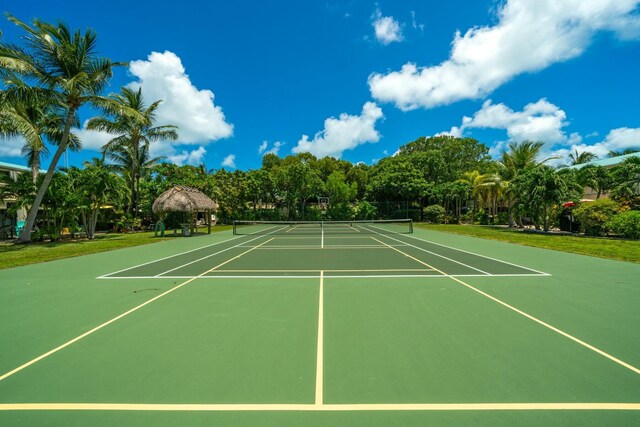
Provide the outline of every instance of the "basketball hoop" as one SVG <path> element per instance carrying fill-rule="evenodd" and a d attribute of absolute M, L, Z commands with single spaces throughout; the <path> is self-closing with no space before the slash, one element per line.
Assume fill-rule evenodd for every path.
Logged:
<path fill-rule="evenodd" d="M 318 197 L 318 203 L 320 207 L 321 210 L 326 212 L 329 202 L 329 197 Z"/>

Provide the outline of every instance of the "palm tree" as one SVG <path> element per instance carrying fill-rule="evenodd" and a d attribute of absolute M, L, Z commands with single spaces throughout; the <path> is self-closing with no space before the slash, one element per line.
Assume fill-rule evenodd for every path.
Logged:
<path fill-rule="evenodd" d="M 500 169 L 499 173 L 502 179 L 503 191 L 506 197 L 509 208 L 509 225 L 512 227 L 516 225 L 514 217 L 514 208 L 517 203 L 517 194 L 514 188 L 510 187 L 510 182 L 523 172 L 537 167 L 555 158 L 554 156 L 538 160 L 540 152 L 544 145 L 543 141 L 532 141 L 526 140 L 519 143 L 515 142 L 510 143 L 508 151 L 503 149 L 499 163 Z M 522 226 L 522 221 L 520 218 L 517 225 Z"/>
<path fill-rule="evenodd" d="M 46 142 L 50 142 L 56 145 L 60 144 L 63 133 L 64 124 L 62 116 L 55 105 L 48 103 L 43 99 L 35 99 L 29 100 L 19 99 L 13 103 L 5 106 L 0 112 L 0 136 L 5 137 L 23 137 L 26 143 L 22 148 L 22 154 L 27 160 L 27 165 L 32 169 L 32 179 L 35 183 L 40 172 L 42 157 L 47 156 L 49 152 Z M 69 149 L 76 150 L 80 148 L 79 140 L 72 133 L 69 137 Z"/>
<path fill-rule="evenodd" d="M 586 151 L 580 152 L 576 149 L 574 149 L 574 152 L 569 154 L 569 157 L 571 161 L 571 165 L 585 164 L 593 160 L 597 159 L 596 155 L 590 152 Z"/>
<path fill-rule="evenodd" d="M 103 159 L 94 157 L 91 161 L 85 161 L 83 169 L 72 168 L 71 173 L 74 178 L 75 191 L 77 195 L 79 208 L 82 220 L 88 239 L 93 239 L 95 235 L 96 226 L 100 209 L 109 204 L 117 205 L 126 197 L 126 185 L 122 177 L 112 172 L 106 167 Z"/>
<path fill-rule="evenodd" d="M 505 188 L 505 183 L 498 173 L 488 173 L 478 177 L 479 182 L 477 188 L 479 192 L 483 195 L 482 197 L 489 205 L 489 215 L 492 216 L 497 214 L 498 202 L 503 197 Z"/>
<path fill-rule="evenodd" d="M 125 87 L 120 94 L 109 95 L 115 104 L 139 112 L 138 117 L 121 114 L 122 109 L 110 107 L 105 109 L 106 117 L 95 117 L 89 120 L 87 128 L 93 130 L 103 131 L 117 136 L 108 142 L 102 149 L 103 155 L 113 161 L 120 166 L 121 171 L 128 181 L 130 192 L 130 202 L 127 209 L 128 213 L 132 212 L 136 218 L 139 207 L 139 200 L 140 180 L 144 173 L 152 166 L 158 163 L 163 157 L 150 158 L 149 150 L 151 142 L 166 140 L 174 140 L 178 139 L 177 127 L 172 125 L 153 126 L 155 121 L 156 111 L 161 101 L 156 101 L 147 107 L 144 101 L 141 89 L 135 90 Z"/>
<path fill-rule="evenodd" d="M 618 157 L 624 155 L 632 154 L 635 153 L 640 152 L 640 149 L 636 148 L 626 148 L 628 149 L 620 150 L 615 150 L 609 151 L 608 156 L 609 157 Z"/>
<path fill-rule="evenodd" d="M 113 101 L 98 95 L 112 76 L 112 68 L 126 63 L 112 63 L 109 59 L 98 57 L 96 50 L 96 35 L 92 30 L 71 32 L 65 24 L 61 23 L 54 25 L 35 19 L 32 27 L 9 14 L 6 14 L 9 20 L 23 29 L 27 33 L 24 37 L 26 49 L 12 44 L 0 44 L 0 75 L 4 78 L 7 89 L 1 93 L 0 106 L 14 105 L 21 100 L 43 99 L 63 110 L 64 125 L 59 144 L 29 212 L 23 231 L 16 243 L 28 243 L 31 239 L 31 232 L 43 197 L 51 181 L 59 159 L 68 147 L 72 125 L 77 120 L 76 115 L 82 105 L 89 103 L 102 108 Z M 19 77 L 35 82 L 35 86 L 27 87 Z"/>
<path fill-rule="evenodd" d="M 614 179 L 610 169 L 606 167 L 589 165 L 579 171 L 579 180 L 582 185 L 591 187 L 592 189 L 596 191 L 596 199 L 598 199 L 602 194 L 607 192 L 612 189 L 615 185 Z"/>

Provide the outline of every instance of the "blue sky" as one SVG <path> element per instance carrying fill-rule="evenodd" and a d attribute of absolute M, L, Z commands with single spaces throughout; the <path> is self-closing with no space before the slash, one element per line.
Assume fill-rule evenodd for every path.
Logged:
<path fill-rule="evenodd" d="M 117 70 L 109 91 L 118 91 L 121 86 L 142 87 L 148 102 L 163 99 L 158 123 L 180 125 L 180 141 L 153 144 L 153 152 L 179 164 L 206 164 L 207 168 L 258 169 L 264 152 L 275 152 L 281 156 L 304 151 L 370 164 L 418 137 L 444 133 L 475 138 L 489 146 L 495 156 L 510 142 L 528 139 L 545 141 L 545 154 L 567 155 L 571 149 L 587 150 L 604 157 L 609 150 L 640 146 L 640 86 L 637 79 L 640 62 L 640 12 L 638 0 L 558 0 L 344 1 L 180 1 L 111 1 L 98 5 L 72 0 L 61 2 L 26 0 L 3 5 L 5 10 L 26 22 L 36 18 L 51 22 L 62 20 L 73 28 L 91 28 L 97 32 L 99 52 L 115 61 L 130 61 L 130 67 Z M 98 154 L 99 147 L 111 137 L 77 128 L 86 149 L 69 155 L 68 164 L 78 164 Z M 25 164 L 19 156 L 20 140 L 0 140 L 0 161 Z M 3 18 L 0 24 L 5 40 L 19 42 L 19 29 Z M 83 123 L 97 112 L 85 108 L 80 116 Z"/>

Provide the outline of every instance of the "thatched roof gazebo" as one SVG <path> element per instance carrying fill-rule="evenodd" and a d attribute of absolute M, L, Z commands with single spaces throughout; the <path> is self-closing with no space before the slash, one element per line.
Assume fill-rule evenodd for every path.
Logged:
<path fill-rule="evenodd" d="M 154 202 L 152 208 L 153 212 L 163 218 L 165 213 L 172 212 L 182 212 L 190 214 L 190 234 L 193 234 L 196 226 L 196 213 L 205 212 L 205 220 L 210 235 L 211 231 L 211 221 L 212 223 L 211 213 L 219 207 L 213 200 L 197 189 L 181 186 L 175 186 L 160 195 Z"/>

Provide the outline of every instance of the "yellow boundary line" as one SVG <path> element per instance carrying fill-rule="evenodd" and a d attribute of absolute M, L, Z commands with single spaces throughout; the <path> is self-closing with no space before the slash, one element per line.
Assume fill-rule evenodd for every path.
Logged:
<path fill-rule="evenodd" d="M 315 405 L 318 406 L 323 404 L 323 341 L 324 333 L 323 329 L 324 321 L 324 271 L 320 271 L 319 298 L 318 323 L 317 352 L 316 378 L 315 401 Z"/>
<path fill-rule="evenodd" d="M 553 326 L 517 308 L 470 285 L 456 277 L 451 276 L 432 266 L 392 246 L 386 245 L 390 248 L 422 264 L 431 268 L 445 276 L 480 294 L 489 299 L 500 304 L 509 309 L 547 328 L 583 346 L 636 373 L 636 374 L 640 374 L 640 369 L 615 357 L 596 347 L 583 341 L 576 337 Z M 383 244 L 386 243 L 374 238 L 377 241 Z"/>
<path fill-rule="evenodd" d="M 1 381 L 28 367 L 53 354 L 113 323 L 172 292 L 184 286 L 227 263 L 273 240 L 273 238 L 258 245 L 254 248 L 248 250 L 235 257 L 228 260 L 199 275 L 189 279 L 182 283 L 131 309 L 111 319 L 88 331 L 47 352 L 0 376 L 0 381 Z"/>
<path fill-rule="evenodd" d="M 599 402 L 583 403 L 440 403 L 436 404 L 424 403 L 400 404 L 323 404 L 323 383 L 322 379 L 323 353 L 323 299 L 324 271 L 320 271 L 317 363 L 316 374 L 316 391 L 314 404 L 152 404 L 108 403 L 16 403 L 0 404 L 0 411 L 34 411 L 43 410 L 56 411 L 60 410 L 125 411 L 488 411 L 579 410 L 640 411 L 640 403 L 603 403 Z M 272 238 L 200 274 L 131 309 L 26 363 L 0 376 L 0 381 L 22 370 L 139 309 L 238 258 L 270 242 Z M 373 239 L 488 298 L 534 321 L 639 374 L 640 370 L 579 339 L 528 314 L 400 250 L 377 239 Z"/>
<path fill-rule="evenodd" d="M 570 411 L 640 411 L 640 403 L 602 403 L 598 402 L 588 403 L 571 403 L 425 403 L 403 404 L 260 404 L 160 404 L 116 403 L 22 403 L 0 404 L 0 411 L 72 411 L 76 410 L 87 411 L 535 411 Z"/>

